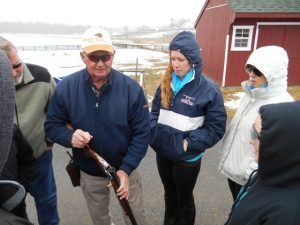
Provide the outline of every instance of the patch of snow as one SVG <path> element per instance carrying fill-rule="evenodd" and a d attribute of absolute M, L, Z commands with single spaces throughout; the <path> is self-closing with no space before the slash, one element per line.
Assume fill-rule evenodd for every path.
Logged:
<path fill-rule="evenodd" d="M 245 94 L 244 92 L 238 92 L 231 95 L 238 98 L 237 99 L 233 99 L 229 101 L 225 102 L 225 106 L 232 109 L 237 109 L 239 107 L 240 103 L 240 102 L 242 98 Z"/>
<path fill-rule="evenodd" d="M 1 37 L 2 36 L 10 41 L 16 46 L 32 46 L 51 45 L 80 45 L 81 35 L 64 35 L 44 34 L 1 34 Z"/>
<path fill-rule="evenodd" d="M 49 71 L 53 77 L 65 76 L 72 73 L 77 71 L 85 67 L 81 59 L 79 50 L 60 50 L 58 51 L 19 51 L 20 58 L 25 62 L 30 63 L 37 64 L 46 67 Z M 138 63 L 138 69 L 148 68 L 154 66 L 153 61 L 165 62 L 166 64 L 168 61 L 168 54 L 160 52 L 148 50 L 140 49 L 116 49 L 115 58 L 114 56 L 113 66 L 119 69 L 124 70 L 136 70 L 136 63 Z"/>

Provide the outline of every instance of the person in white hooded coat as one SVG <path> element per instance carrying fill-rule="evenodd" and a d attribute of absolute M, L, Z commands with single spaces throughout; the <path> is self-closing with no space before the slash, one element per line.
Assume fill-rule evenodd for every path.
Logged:
<path fill-rule="evenodd" d="M 219 164 L 219 171 L 227 177 L 230 190 L 234 199 L 235 199 L 240 189 L 247 181 L 251 172 L 255 169 L 257 169 L 253 147 L 250 143 L 251 137 L 251 129 L 257 115 L 260 106 L 273 103 L 287 102 L 294 101 L 293 97 L 287 92 L 288 58 L 287 52 L 283 48 L 276 46 L 266 46 L 254 50 L 246 62 L 246 71 L 248 72 L 250 79 L 242 82 L 241 86 L 245 93 L 244 97 L 241 100 L 240 105 L 237 111 L 229 125 L 222 141 L 221 148 L 222 153 L 221 160 Z"/>

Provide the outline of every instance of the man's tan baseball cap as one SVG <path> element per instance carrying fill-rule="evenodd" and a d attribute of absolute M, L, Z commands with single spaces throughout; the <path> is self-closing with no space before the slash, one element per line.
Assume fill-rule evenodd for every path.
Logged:
<path fill-rule="evenodd" d="M 81 47 L 83 52 L 87 54 L 97 51 L 104 51 L 109 52 L 113 54 L 115 52 L 110 35 L 109 34 L 105 29 L 98 27 L 91 27 L 85 31 L 82 38 L 82 42 Z"/>

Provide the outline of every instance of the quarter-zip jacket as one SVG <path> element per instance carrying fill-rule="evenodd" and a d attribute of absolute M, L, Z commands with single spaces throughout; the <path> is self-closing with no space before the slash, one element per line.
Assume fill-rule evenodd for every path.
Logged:
<path fill-rule="evenodd" d="M 111 71 L 106 85 L 101 89 L 98 97 L 94 94 L 87 70 L 84 69 L 66 77 L 58 84 L 50 104 L 45 127 L 48 137 L 53 141 L 67 147 L 72 147 L 71 140 L 74 131 L 66 128 L 66 123 L 71 123 L 74 129 L 81 129 L 90 133 L 93 137 L 90 144 L 92 148 L 113 166 L 117 169 L 123 169 L 129 176 L 133 169 L 137 167 L 144 156 L 148 147 L 150 134 L 149 123 L 149 112 L 143 90 L 133 79 L 113 69 Z M 99 169 L 94 161 L 88 158 L 81 149 L 73 149 L 74 160 L 81 170 L 91 175 L 98 176 L 106 176 Z"/>
<path fill-rule="evenodd" d="M 47 149 L 46 137 L 44 129 L 44 123 L 46 119 L 46 115 L 49 103 L 53 93 L 56 85 L 55 82 L 46 68 L 37 65 L 29 64 L 23 64 L 24 70 L 23 75 L 23 79 L 22 83 L 16 86 L 16 110 L 15 121 L 19 126 L 23 134 L 33 150 L 34 156 L 36 158 L 40 157 Z"/>

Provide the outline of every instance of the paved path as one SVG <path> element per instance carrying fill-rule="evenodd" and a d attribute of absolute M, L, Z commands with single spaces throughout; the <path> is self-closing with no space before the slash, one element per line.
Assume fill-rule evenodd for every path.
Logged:
<path fill-rule="evenodd" d="M 225 177 L 219 174 L 217 170 L 217 166 L 219 159 L 218 145 L 211 149 L 207 150 L 203 157 L 201 170 L 198 179 L 194 192 L 197 210 L 195 225 L 222 225 L 225 221 L 232 204 L 232 201 Z M 82 189 L 73 187 L 65 170 L 65 167 L 69 159 L 66 153 L 66 149 L 58 145 L 54 145 L 54 166 L 58 192 L 58 202 L 61 221 L 61 225 L 90 225 L 91 223 L 88 214 L 86 204 L 81 192 Z M 143 181 L 144 202 L 146 214 L 149 225 L 161 225 L 163 220 L 164 205 L 163 198 L 163 188 L 157 170 L 155 162 L 155 153 L 149 148 L 146 156 L 143 160 L 140 166 L 140 171 Z M 120 211 L 120 206 L 116 199 L 112 193 L 112 204 L 111 209 L 113 218 L 115 225 L 124 225 Z M 29 218 L 33 222 L 38 225 L 32 197 L 28 196 L 27 201 Z"/>

